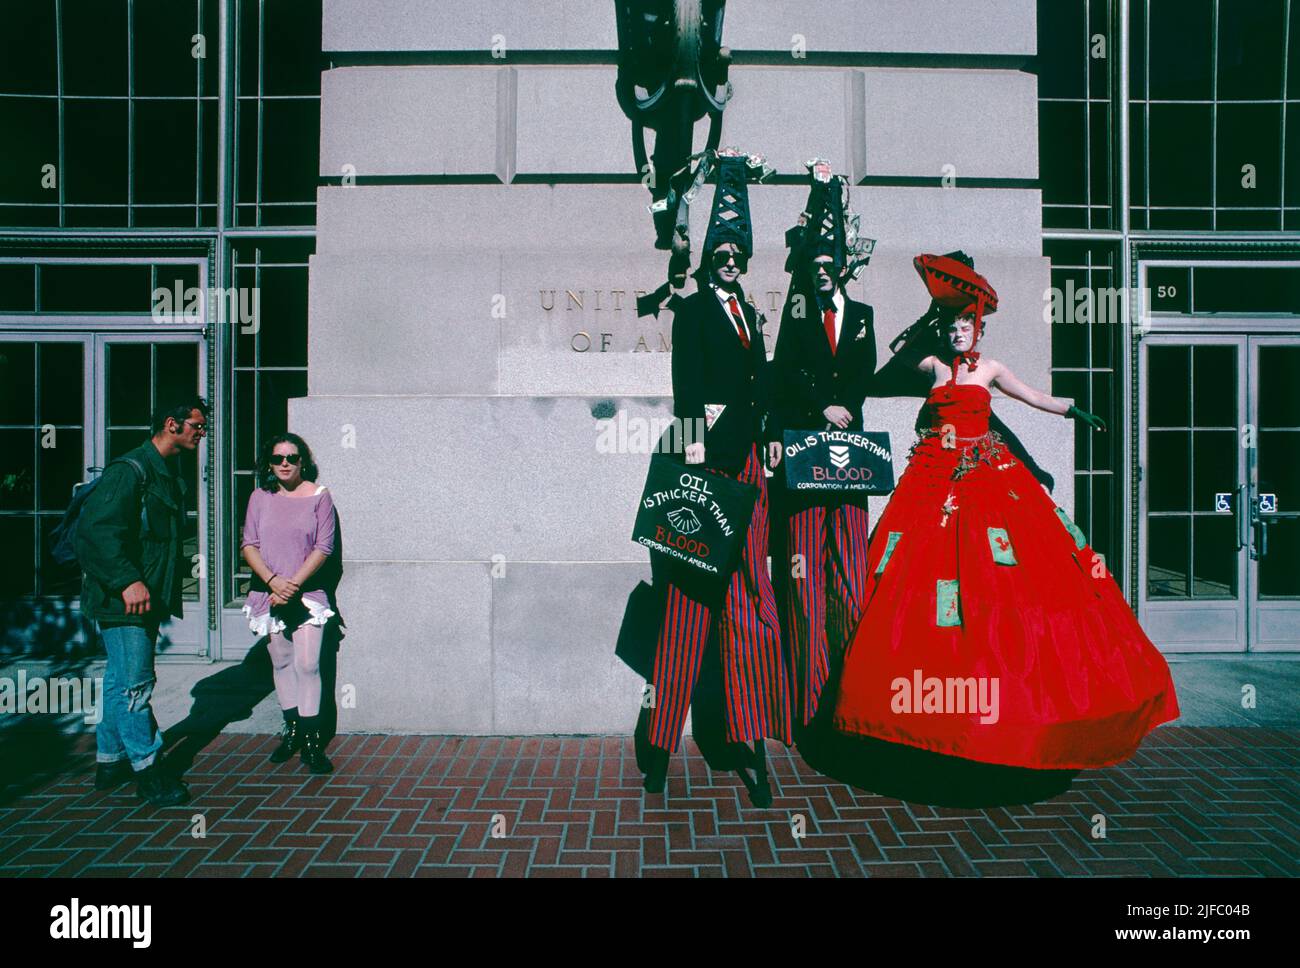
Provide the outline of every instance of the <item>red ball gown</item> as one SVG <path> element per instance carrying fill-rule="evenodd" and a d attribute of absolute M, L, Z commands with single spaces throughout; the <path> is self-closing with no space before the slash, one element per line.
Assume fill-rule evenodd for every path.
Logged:
<path fill-rule="evenodd" d="M 1141 628 L 1105 565 L 1025 466 L 989 430 L 990 392 L 980 385 L 949 382 L 929 393 L 933 429 L 915 444 L 907 467 L 872 536 L 862 618 L 846 654 L 834 718 L 836 729 L 982 762 L 1038 769 L 1089 769 L 1116 763 L 1130 756 L 1150 730 L 1180 714 L 1168 665 Z"/>

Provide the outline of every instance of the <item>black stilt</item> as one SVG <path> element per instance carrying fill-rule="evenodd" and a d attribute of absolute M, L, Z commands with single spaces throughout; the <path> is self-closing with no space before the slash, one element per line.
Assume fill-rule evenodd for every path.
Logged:
<path fill-rule="evenodd" d="M 648 756 L 648 763 L 644 780 L 644 787 L 647 792 L 654 793 L 662 793 L 665 787 L 670 755 L 667 750 L 652 747 Z"/>
<path fill-rule="evenodd" d="M 768 775 L 765 743 L 765 739 L 759 738 L 754 745 L 754 756 L 755 776 L 753 784 L 750 788 L 750 799 L 754 806 L 762 808 L 770 807 L 773 799 Z"/>

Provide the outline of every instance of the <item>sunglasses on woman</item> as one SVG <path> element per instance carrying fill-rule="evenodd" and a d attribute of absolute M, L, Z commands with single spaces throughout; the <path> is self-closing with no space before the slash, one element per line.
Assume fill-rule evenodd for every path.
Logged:
<path fill-rule="evenodd" d="M 292 465 L 296 465 L 300 462 L 301 456 L 299 453 L 293 453 L 291 454 L 272 454 L 270 460 L 270 465 L 279 465 L 286 462 Z"/>

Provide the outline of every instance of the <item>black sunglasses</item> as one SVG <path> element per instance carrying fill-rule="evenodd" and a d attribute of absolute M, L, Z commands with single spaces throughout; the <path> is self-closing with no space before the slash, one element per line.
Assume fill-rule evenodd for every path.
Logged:
<path fill-rule="evenodd" d="M 279 465 L 287 462 L 291 465 L 296 465 L 300 462 L 301 456 L 298 452 L 291 454 L 272 454 L 269 461 L 271 465 Z"/>
<path fill-rule="evenodd" d="M 747 269 L 748 257 L 744 253 L 723 250 L 712 253 L 712 263 L 715 268 L 721 268 L 725 266 L 730 262 L 734 260 L 736 267 L 743 272 Z"/>

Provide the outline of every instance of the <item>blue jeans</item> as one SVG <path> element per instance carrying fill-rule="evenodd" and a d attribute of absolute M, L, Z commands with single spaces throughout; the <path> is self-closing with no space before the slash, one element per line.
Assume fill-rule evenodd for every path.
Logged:
<path fill-rule="evenodd" d="M 151 707 L 151 698 L 156 680 L 154 656 L 158 630 L 156 626 L 134 626 L 98 627 L 108 655 L 102 694 L 102 718 L 96 729 L 97 763 L 112 763 L 129 759 L 134 770 L 141 771 L 153 764 L 164 743 Z"/>

